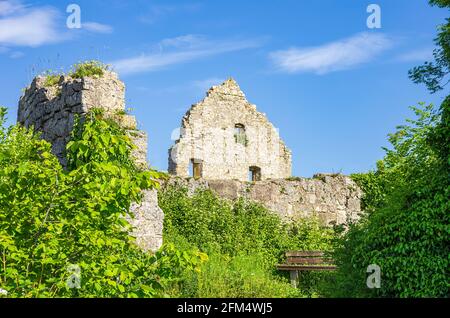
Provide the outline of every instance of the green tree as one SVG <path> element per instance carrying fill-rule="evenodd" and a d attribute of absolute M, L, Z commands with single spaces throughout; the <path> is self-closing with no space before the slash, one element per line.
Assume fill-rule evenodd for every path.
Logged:
<path fill-rule="evenodd" d="M 76 128 L 67 149 L 69 169 L 64 170 L 55 156 L 51 154 L 51 146 L 32 131 L 17 125 L 5 130 L 3 126 L 6 110 L 0 108 L 0 288 L 5 289 L 10 297 L 148 297 L 164 295 L 166 287 L 172 283 L 180 271 L 197 269 L 203 255 L 194 250 L 181 253 L 169 244 L 154 255 L 140 251 L 129 234 L 130 226 L 125 218 L 129 213 L 130 202 L 140 200 L 141 190 L 156 187 L 159 174 L 153 171 L 138 171 L 130 159 L 130 153 L 133 145 L 118 125 L 104 120 L 95 114 L 88 115 Z M 79 278 L 79 284 L 72 283 Z M 175 268 L 172 272 L 167 268 Z"/>
<path fill-rule="evenodd" d="M 441 120 L 439 112 L 435 111 L 431 105 L 414 108 L 417 120 L 409 120 L 407 125 L 399 126 L 397 131 L 389 137 L 393 149 L 388 149 L 385 157 L 379 164 L 378 179 L 372 180 L 376 187 L 381 183 L 385 198 L 377 202 L 358 224 L 354 224 L 339 242 L 334 253 L 338 268 L 337 278 L 338 286 L 336 296 L 358 297 L 365 296 L 408 297 L 445 297 L 448 293 L 448 279 L 450 235 L 449 204 L 450 191 L 447 162 L 443 161 L 431 140 Z M 381 268 L 382 279 L 381 290 L 371 290 L 365 286 L 366 269 L 369 264 L 378 264 Z"/>
<path fill-rule="evenodd" d="M 386 150 L 386 157 L 378 163 L 376 171 L 352 176 L 365 192 L 364 205 L 367 212 L 359 223 L 351 225 L 347 233 L 338 240 L 334 254 L 338 267 L 335 290 L 329 294 L 336 296 L 358 297 L 369 296 L 400 297 L 447 297 L 449 293 L 450 215 L 450 99 L 448 95 L 439 109 L 422 104 L 414 109 L 416 120 L 408 120 L 406 125 L 399 126 L 394 134 L 388 135 L 392 147 Z M 450 57 L 450 37 L 449 18 L 446 25 L 441 26 L 436 41 L 437 47 L 434 52 L 435 62 L 429 62 L 410 71 L 410 76 L 414 82 L 425 84 L 431 93 L 444 89 L 446 77 L 449 73 Z M 381 268 L 381 290 L 370 290 L 365 286 L 366 269 L 369 264 L 378 264 Z M 430 4 L 445 8 L 450 7 L 449 0 L 431 0 Z"/>
<path fill-rule="evenodd" d="M 435 43 L 437 46 L 433 53 L 435 62 L 426 62 L 424 65 L 413 68 L 409 73 L 410 78 L 416 83 L 421 83 L 425 84 L 432 94 L 443 89 L 449 82 L 448 76 L 450 72 L 450 18 L 447 18 L 445 24 L 439 26 L 438 34 Z M 442 8 L 450 8 L 450 0 L 429 0 L 430 4 L 438 6 Z"/>

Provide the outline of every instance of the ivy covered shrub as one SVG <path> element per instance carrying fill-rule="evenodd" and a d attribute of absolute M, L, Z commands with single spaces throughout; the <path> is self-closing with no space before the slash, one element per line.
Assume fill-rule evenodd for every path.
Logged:
<path fill-rule="evenodd" d="M 19 126 L 13 126 L 8 129 L 3 128 L 5 109 L 0 110 L 0 288 L 7 292 L 9 297 L 145 297 L 164 296 L 168 287 L 181 276 L 179 272 L 197 270 L 205 258 L 196 248 L 180 252 L 168 243 L 157 254 L 144 253 L 135 246 L 134 240 L 128 233 L 130 226 L 125 217 L 129 212 L 130 201 L 140 201 L 140 190 L 157 187 L 158 172 L 150 171 L 138 172 L 128 157 L 132 146 L 127 136 L 122 133 L 118 127 L 107 123 L 94 114 L 85 118 L 84 124 L 79 126 L 68 146 L 69 169 L 65 172 L 52 152 L 50 144 L 40 138 L 33 132 Z"/>
<path fill-rule="evenodd" d="M 334 254 L 338 267 L 335 289 L 332 295 L 350 297 L 447 297 L 449 292 L 450 218 L 450 175 L 448 150 L 449 128 L 449 97 L 438 111 L 432 105 L 413 107 L 417 119 L 408 120 L 408 124 L 399 126 L 396 132 L 389 137 L 392 147 L 386 150 L 386 157 L 378 163 L 378 170 L 363 176 L 358 176 L 354 179 L 367 191 L 365 199 L 368 211 L 360 223 L 352 225 L 347 233 L 339 240 Z M 377 264 L 381 270 L 381 289 L 368 289 L 366 285 L 367 266 L 371 264 Z"/>
<path fill-rule="evenodd" d="M 338 240 L 334 255 L 339 267 L 334 285 L 330 295 L 352 297 L 448 297 L 450 288 L 449 274 L 450 232 L 450 96 L 444 92 L 446 96 L 440 108 L 422 104 L 413 108 L 416 118 L 397 128 L 397 131 L 388 137 L 392 147 L 386 150 L 386 157 L 378 163 L 376 172 L 353 176 L 366 193 L 364 203 L 367 213 L 359 224 L 352 225 L 349 231 Z M 416 83 L 424 84 L 431 94 L 443 91 L 448 83 L 450 60 L 450 18 L 445 23 L 439 26 L 433 53 L 434 60 L 412 69 L 409 73 L 410 78 Z M 381 270 L 381 289 L 367 289 L 366 284 L 366 269 L 369 264 L 378 264 Z M 450 2 L 446 0 L 428 0 L 431 5 L 449 9 Z"/>
<path fill-rule="evenodd" d="M 131 157 L 131 151 L 136 147 L 126 133 L 124 129 L 116 122 L 110 118 L 104 116 L 104 111 L 100 108 L 93 108 L 87 116 L 83 117 L 76 117 L 73 129 L 71 135 L 71 139 L 67 145 L 68 161 L 68 168 L 72 170 L 87 163 L 100 162 L 108 162 L 115 165 L 124 167 L 133 172 L 137 171 L 135 164 Z M 132 174 L 136 176 L 145 175 L 156 180 L 162 175 L 153 171 L 149 171 L 143 174 Z M 151 185 L 155 187 L 159 184 L 155 182 Z"/>

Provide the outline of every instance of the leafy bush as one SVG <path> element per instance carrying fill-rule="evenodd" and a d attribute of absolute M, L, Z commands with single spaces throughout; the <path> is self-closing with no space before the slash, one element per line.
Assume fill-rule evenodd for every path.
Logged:
<path fill-rule="evenodd" d="M 383 174 L 384 170 L 382 161 L 377 162 L 377 171 L 371 171 L 367 173 L 360 173 L 351 175 L 352 180 L 362 189 L 363 195 L 361 202 L 361 209 L 367 212 L 371 212 L 376 208 L 382 205 L 386 196 L 385 190 L 386 186 L 384 181 Z"/>
<path fill-rule="evenodd" d="M 174 232 L 186 238 L 188 242 L 206 251 L 217 251 L 230 255 L 236 255 L 239 251 L 250 252 L 263 250 L 271 253 L 273 247 L 283 244 L 277 233 L 282 230 L 283 225 L 275 215 L 270 214 L 262 207 L 242 200 L 233 205 L 226 201 L 220 199 L 210 191 L 199 191 L 192 197 L 188 197 L 187 189 L 170 187 L 160 194 L 160 205 L 165 213 L 165 221 L 164 228 L 166 233 Z M 273 263 L 280 255 L 271 255 Z"/>
<path fill-rule="evenodd" d="M 124 166 L 132 171 L 136 170 L 135 164 L 131 157 L 131 151 L 136 147 L 127 135 L 122 127 L 116 122 L 108 118 L 103 118 L 103 110 L 94 108 L 87 117 L 79 118 L 75 118 L 74 127 L 71 134 L 71 141 L 67 144 L 68 160 L 68 165 L 69 169 L 74 169 L 87 163 L 98 162 L 109 162 L 118 165 Z M 161 175 L 153 171 L 154 172 L 150 172 L 152 178 L 157 178 Z M 155 182 L 154 186 L 158 185 Z"/>
<path fill-rule="evenodd" d="M 74 133 L 74 138 L 68 146 L 68 160 L 71 164 L 68 171 L 63 170 L 57 158 L 50 153 L 51 146 L 32 132 L 18 125 L 7 129 L 3 127 L 5 110 L 0 108 L 0 260 L 0 288 L 7 291 L 9 297 L 148 297 L 165 295 L 165 290 L 177 277 L 169 268 L 176 268 L 177 273 L 197 269 L 201 264 L 204 255 L 194 249 L 179 253 L 170 243 L 154 255 L 142 252 L 135 246 L 133 238 L 127 234 L 130 226 L 124 217 L 128 214 L 131 201 L 139 201 L 141 190 L 157 186 L 155 179 L 159 175 L 153 171 L 137 172 L 128 158 L 131 146 L 127 138 L 117 127 L 108 125 L 96 116 L 87 116 L 85 124 Z M 78 279 L 80 284 L 69 285 Z"/>
<path fill-rule="evenodd" d="M 159 195 L 159 203 L 165 214 L 164 235 L 165 242 L 172 242 L 179 248 L 195 247 L 208 253 L 210 261 L 203 265 L 200 273 L 188 277 L 180 288 L 181 295 L 192 297 L 282 297 L 300 295 L 291 288 L 288 282 L 288 272 L 280 273 L 275 270 L 275 264 L 284 261 L 284 253 L 288 250 L 330 250 L 333 237 L 333 229 L 322 227 L 317 219 L 304 219 L 292 224 L 283 223 L 279 217 L 258 204 L 242 199 L 232 202 L 220 198 L 209 190 L 199 190 L 191 197 L 185 188 L 174 186 L 167 186 Z M 311 285 L 316 282 L 312 279 L 301 284 L 301 291 L 306 295 L 317 295 L 318 289 Z M 321 278 L 323 273 L 315 273 L 314 278 Z"/>
<path fill-rule="evenodd" d="M 209 261 L 204 263 L 199 272 L 190 272 L 188 279 L 186 279 L 181 291 L 182 295 L 189 297 L 212 298 L 218 297 L 227 298 L 231 297 L 236 298 L 267 298 L 269 297 L 282 298 L 299 296 L 299 292 L 288 284 L 285 279 L 272 273 L 273 268 L 268 268 L 266 264 L 265 256 L 256 253 L 250 254 L 239 254 L 233 257 L 226 254 L 214 253 L 209 255 Z"/>
<path fill-rule="evenodd" d="M 450 96 L 447 96 L 438 111 L 432 105 L 415 107 L 416 120 L 407 120 L 408 124 L 398 127 L 396 133 L 388 136 L 393 149 L 386 149 L 386 157 L 379 162 L 377 170 L 368 174 L 356 176 L 356 180 L 366 192 L 364 200 L 368 213 L 361 222 L 350 227 L 348 233 L 338 240 L 335 255 L 339 268 L 336 278 L 334 291 L 331 295 L 360 297 L 367 296 L 402 297 L 448 297 L 449 291 L 450 217 Z M 445 24 L 439 27 L 438 35 L 435 41 L 437 47 L 434 51 L 434 62 L 428 62 L 411 70 L 409 74 L 413 82 L 425 84 L 430 92 L 434 93 L 444 89 L 449 72 L 450 58 L 450 18 Z M 365 267 L 373 263 L 381 266 L 381 290 L 370 290 L 365 287 Z M 445 8 L 450 7 L 449 0 L 429 0 L 430 4 Z"/>
<path fill-rule="evenodd" d="M 104 72 L 108 70 L 109 66 L 98 61 L 93 60 L 91 61 L 87 61 L 78 63 L 73 66 L 71 71 L 68 75 L 73 78 L 94 77 L 99 77 L 103 76 Z"/>
<path fill-rule="evenodd" d="M 438 113 L 431 105 L 414 108 L 417 120 L 408 120 L 409 125 L 400 126 L 395 134 L 390 135 L 391 149 L 387 149 L 386 157 L 379 163 L 379 169 L 368 176 L 377 175 L 376 184 L 370 188 L 378 190 L 370 192 L 373 210 L 358 224 L 351 226 L 347 234 L 340 240 L 335 252 L 335 258 L 339 267 L 336 280 L 337 286 L 335 295 L 351 297 L 372 296 L 397 297 L 448 297 L 448 276 L 450 244 L 449 240 L 450 228 L 449 218 L 450 204 L 448 199 L 450 195 L 448 152 L 441 151 L 449 146 L 441 141 L 450 138 L 442 130 L 448 131 L 448 117 L 440 116 L 448 111 L 448 98 Z M 381 268 L 381 289 L 369 290 L 365 285 L 365 272 L 368 264 L 378 264 Z M 380 201 L 378 186 L 386 196 Z"/>

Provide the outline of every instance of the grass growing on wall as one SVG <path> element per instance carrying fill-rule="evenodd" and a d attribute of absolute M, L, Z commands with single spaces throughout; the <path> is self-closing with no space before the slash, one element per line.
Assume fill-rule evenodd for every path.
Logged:
<path fill-rule="evenodd" d="M 93 60 L 94 61 L 89 61 L 81 62 L 72 66 L 72 70 L 69 74 L 72 78 L 95 77 L 99 77 L 103 76 L 104 72 L 108 70 L 109 66 L 101 62 Z"/>

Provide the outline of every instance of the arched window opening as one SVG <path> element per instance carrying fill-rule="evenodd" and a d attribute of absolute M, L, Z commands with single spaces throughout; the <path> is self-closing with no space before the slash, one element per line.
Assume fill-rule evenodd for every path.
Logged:
<path fill-rule="evenodd" d="M 249 181 L 253 182 L 257 181 L 261 181 L 261 168 L 260 168 L 256 166 L 251 166 L 249 169 Z"/>
<path fill-rule="evenodd" d="M 236 124 L 235 125 L 235 132 L 234 134 L 235 142 L 243 145 L 246 146 L 248 145 L 248 140 L 246 134 L 245 126 L 242 124 L 238 124 L 240 123 Z"/>

